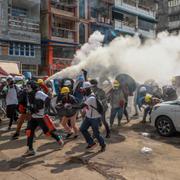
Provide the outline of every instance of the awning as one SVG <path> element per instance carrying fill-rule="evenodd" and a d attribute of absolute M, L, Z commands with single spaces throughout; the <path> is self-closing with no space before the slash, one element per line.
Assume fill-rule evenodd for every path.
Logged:
<path fill-rule="evenodd" d="M 8 74 L 15 75 L 19 75 L 20 74 L 19 70 L 18 65 L 17 63 L 7 62 L 0 62 L 0 67 L 2 70 Z"/>
<path fill-rule="evenodd" d="M 0 67 L 0 77 L 8 76 L 9 74 Z"/>

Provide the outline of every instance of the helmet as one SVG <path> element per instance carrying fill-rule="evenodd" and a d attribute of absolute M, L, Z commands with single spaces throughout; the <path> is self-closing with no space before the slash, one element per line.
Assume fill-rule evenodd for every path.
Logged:
<path fill-rule="evenodd" d="M 14 81 L 13 76 L 9 75 L 7 78 L 7 81 Z"/>
<path fill-rule="evenodd" d="M 93 85 L 97 85 L 98 83 L 99 82 L 95 79 L 91 79 L 93 80 L 90 80 L 90 83 Z"/>
<path fill-rule="evenodd" d="M 87 81 L 83 83 L 83 85 L 82 89 L 87 89 L 92 87 L 91 83 Z"/>
<path fill-rule="evenodd" d="M 152 98 L 152 95 L 150 94 L 146 94 L 145 98 L 145 102 L 148 103 L 150 103 Z"/>
<path fill-rule="evenodd" d="M 114 88 L 115 87 L 119 87 L 120 85 L 119 81 L 115 80 L 113 83 Z"/>
<path fill-rule="evenodd" d="M 39 84 L 43 83 L 45 81 L 42 79 L 38 79 L 37 82 Z"/>
<path fill-rule="evenodd" d="M 139 90 L 140 93 L 146 92 L 147 91 L 146 87 L 142 86 Z"/>
<path fill-rule="evenodd" d="M 4 77 L 2 80 L 1 78 L 1 83 L 5 83 L 6 81 L 6 79 Z"/>
<path fill-rule="evenodd" d="M 64 86 L 71 86 L 72 84 L 70 80 L 66 80 L 64 84 Z"/>
<path fill-rule="evenodd" d="M 65 94 L 70 93 L 70 89 L 67 87 L 63 87 L 61 90 L 61 94 Z"/>

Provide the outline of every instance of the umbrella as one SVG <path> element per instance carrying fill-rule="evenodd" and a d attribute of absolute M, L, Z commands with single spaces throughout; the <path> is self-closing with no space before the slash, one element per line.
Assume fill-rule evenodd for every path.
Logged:
<path fill-rule="evenodd" d="M 136 89 L 137 85 L 136 86 L 136 81 L 130 76 L 127 74 L 120 74 L 116 76 L 116 80 L 119 81 L 122 86 L 125 85 L 127 85 L 130 93 L 132 94 Z"/>

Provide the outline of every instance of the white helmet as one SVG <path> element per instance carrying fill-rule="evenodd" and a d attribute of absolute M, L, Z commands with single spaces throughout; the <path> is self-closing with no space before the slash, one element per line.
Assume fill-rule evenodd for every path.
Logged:
<path fill-rule="evenodd" d="M 83 83 L 83 85 L 82 89 L 87 89 L 92 87 L 92 84 L 89 82 L 87 81 Z"/>
<path fill-rule="evenodd" d="M 145 88 L 144 86 L 140 88 L 139 91 L 139 92 L 143 93 L 141 92 L 146 92 L 147 91 L 146 86 Z"/>
<path fill-rule="evenodd" d="M 72 84 L 70 80 L 66 80 L 64 84 L 64 86 L 71 86 Z"/>
<path fill-rule="evenodd" d="M 109 85 L 111 83 L 107 80 L 106 80 L 101 84 L 104 85 Z"/>

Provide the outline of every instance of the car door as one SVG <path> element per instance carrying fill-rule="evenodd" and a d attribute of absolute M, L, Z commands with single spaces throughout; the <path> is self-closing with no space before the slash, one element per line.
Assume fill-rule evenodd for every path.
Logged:
<path fill-rule="evenodd" d="M 175 115 L 176 115 L 174 120 L 174 124 L 177 131 L 180 131 L 180 101 L 177 101 L 175 105 L 174 104 L 175 111 Z"/>

